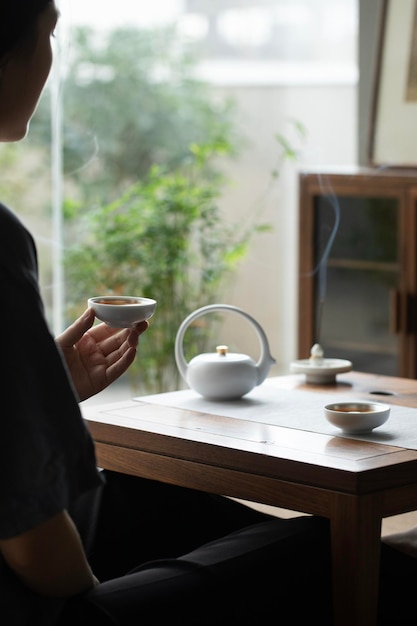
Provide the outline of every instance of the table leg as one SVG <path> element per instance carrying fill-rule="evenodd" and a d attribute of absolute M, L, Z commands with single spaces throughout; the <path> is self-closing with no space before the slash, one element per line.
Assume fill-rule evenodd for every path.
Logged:
<path fill-rule="evenodd" d="M 335 494 L 332 511 L 331 522 L 333 585 L 333 593 L 335 626 L 377 626 L 377 610 L 379 578 L 381 523 L 381 500 L 379 496 L 356 496 Z"/>

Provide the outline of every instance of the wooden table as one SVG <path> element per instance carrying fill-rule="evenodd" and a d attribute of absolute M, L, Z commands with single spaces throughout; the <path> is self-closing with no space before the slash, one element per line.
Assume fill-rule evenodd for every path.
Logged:
<path fill-rule="evenodd" d="M 381 523 L 383 518 L 417 509 L 417 450 L 367 441 L 256 422 L 246 419 L 211 415 L 165 405 L 152 395 L 150 403 L 139 398 L 98 406 L 85 406 L 83 413 L 96 444 L 98 464 L 104 468 L 279 507 L 295 511 L 327 517 L 331 522 L 334 594 L 335 626 L 372 626 L 376 625 Z M 329 394 L 340 393 L 346 396 L 417 408 L 417 381 L 413 380 L 351 372 L 337 376 L 337 384 L 324 386 L 306 385 L 304 376 L 296 375 L 271 378 L 264 383 L 282 390 L 300 390 L 319 395 L 324 405 Z M 309 412 L 308 402 L 296 410 Z"/>

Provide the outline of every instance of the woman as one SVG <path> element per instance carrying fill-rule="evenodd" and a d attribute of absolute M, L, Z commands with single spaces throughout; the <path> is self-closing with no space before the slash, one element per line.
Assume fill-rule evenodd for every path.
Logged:
<path fill-rule="evenodd" d="M 54 340 L 45 319 L 38 286 L 36 249 L 31 235 L 11 210 L 0 204 L 0 321 L 2 330 L 2 398 L 0 450 L 0 621 L 7 626 L 44 626 L 166 623 L 171 620 L 186 625 L 263 623 L 275 612 L 290 611 L 295 624 L 318 615 L 321 624 L 331 624 L 330 567 L 327 521 L 311 517 L 283 520 L 265 515 L 228 499 L 97 469 L 93 445 L 80 413 L 78 403 L 103 389 L 125 372 L 135 357 L 139 336 L 148 328 L 145 321 L 132 330 L 117 331 L 102 324 L 93 327 L 94 313 L 89 309 L 67 330 Z M 24 138 L 52 64 L 51 39 L 59 16 L 53 0 L 4 0 L 0 9 L 0 141 L 17 141 Z"/>
<path fill-rule="evenodd" d="M 132 330 L 115 331 L 102 324 L 93 327 L 94 313 L 89 309 L 66 331 L 54 341 L 46 323 L 38 286 L 36 251 L 31 235 L 10 209 L 0 205 L 0 320 L 5 331 L 2 346 L 3 362 L 3 432 L 0 445 L 0 619 L 7 625 L 83 623 L 127 623 L 133 610 L 143 619 L 148 613 L 157 623 L 181 606 L 184 623 L 204 623 L 204 613 L 196 602 L 204 598 L 214 582 L 200 563 L 175 559 L 210 541 L 257 522 L 270 522 L 268 517 L 231 501 L 148 481 L 97 470 L 92 443 L 81 417 L 78 402 L 104 389 L 127 369 L 134 359 L 140 334 L 147 329 L 146 321 Z M 0 11 L 0 141 L 17 141 L 25 137 L 52 64 L 51 39 L 59 16 L 53 0 L 12 0 L 3 2 Z M 224 559 L 223 546 L 208 549 L 211 560 L 217 549 Z M 220 590 L 217 601 L 209 600 L 216 614 L 219 610 Z M 145 562 L 157 559 L 165 560 L 144 567 Z M 201 614 L 197 622 L 194 612 L 197 606 Z M 142 565 L 140 573 L 126 574 Z M 271 541 L 266 533 L 261 544 Z M 256 545 L 249 538 L 244 545 Z M 230 572 L 236 569 L 230 559 Z"/>

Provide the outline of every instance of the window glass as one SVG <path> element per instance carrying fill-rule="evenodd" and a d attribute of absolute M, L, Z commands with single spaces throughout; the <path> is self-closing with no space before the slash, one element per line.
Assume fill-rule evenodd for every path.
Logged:
<path fill-rule="evenodd" d="M 36 237 L 39 250 L 42 289 L 51 322 L 57 332 L 68 322 L 79 306 L 62 266 L 65 255 L 83 236 L 84 214 L 80 207 L 90 212 L 97 206 L 114 201 L 155 163 L 173 165 L 182 161 L 190 143 L 211 141 L 223 134 L 233 146 L 243 145 L 245 140 L 232 124 L 239 104 L 222 91 L 215 91 L 216 86 L 239 85 L 253 86 L 277 84 L 289 85 L 311 83 L 355 81 L 357 74 L 357 0 L 154 0 L 150 3 L 126 0 L 110 3 L 99 0 L 57 0 L 61 15 L 55 43 L 55 63 L 47 88 L 32 122 L 30 135 L 21 144 L 1 146 L 0 157 L 2 163 L 1 198 L 20 213 Z M 74 310 L 63 305 L 74 300 Z M 277 129 L 271 126 L 271 137 Z"/>

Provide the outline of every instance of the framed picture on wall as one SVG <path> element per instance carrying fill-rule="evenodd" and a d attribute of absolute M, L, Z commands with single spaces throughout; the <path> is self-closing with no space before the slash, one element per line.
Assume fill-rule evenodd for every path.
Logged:
<path fill-rule="evenodd" d="M 383 0 L 382 5 L 375 80 L 370 127 L 369 158 L 371 165 L 391 167 L 417 167 L 417 0 Z"/>

